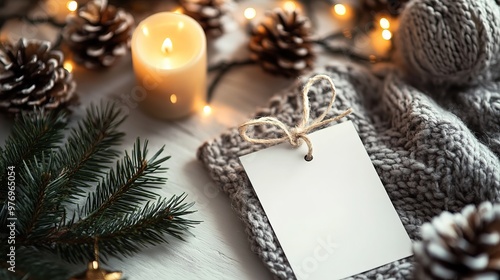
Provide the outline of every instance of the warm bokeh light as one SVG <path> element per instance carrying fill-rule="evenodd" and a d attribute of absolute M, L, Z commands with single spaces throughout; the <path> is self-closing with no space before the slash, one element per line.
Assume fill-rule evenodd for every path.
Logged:
<path fill-rule="evenodd" d="M 388 19 L 386 18 L 381 18 L 379 22 L 379 23 L 381 27 L 381 28 L 385 29 L 389 29 L 390 27 L 390 23 Z"/>
<path fill-rule="evenodd" d="M 212 110 L 210 106 L 209 105 L 205 105 L 203 109 L 204 114 L 206 115 L 210 115 Z"/>
<path fill-rule="evenodd" d="M 392 36 L 392 33 L 388 30 L 383 30 L 382 33 L 382 38 L 385 40 L 391 40 Z"/>
<path fill-rule="evenodd" d="M 296 9 L 297 7 L 295 3 L 296 2 L 290 1 L 286 1 L 283 6 L 285 10 L 292 11 Z"/>
<path fill-rule="evenodd" d="M 176 8 L 173 12 L 173 13 L 182 14 L 183 13 L 183 9 L 180 7 Z"/>
<path fill-rule="evenodd" d="M 177 96 L 174 94 L 173 93 L 170 97 L 170 100 L 172 104 L 178 103 L 177 102 Z"/>
<path fill-rule="evenodd" d="M 342 16 L 346 14 L 347 10 L 345 6 L 342 4 L 337 4 L 335 5 L 334 6 L 334 12 L 338 15 Z"/>
<path fill-rule="evenodd" d="M 67 4 L 67 6 L 68 10 L 72 12 L 76 11 L 78 7 L 78 3 L 75 1 L 69 1 Z"/>
<path fill-rule="evenodd" d="M 249 20 L 255 18 L 256 14 L 256 10 L 253 8 L 249 7 L 244 10 L 244 17 Z"/>
<path fill-rule="evenodd" d="M 70 61 L 66 61 L 67 62 L 64 62 L 63 66 L 70 74 L 73 70 L 73 65 Z"/>

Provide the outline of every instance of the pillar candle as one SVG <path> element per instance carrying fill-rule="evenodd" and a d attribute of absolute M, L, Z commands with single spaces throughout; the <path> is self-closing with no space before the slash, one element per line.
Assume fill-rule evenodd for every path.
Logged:
<path fill-rule="evenodd" d="M 206 77 L 207 69 L 206 46 L 206 39 L 203 29 L 194 19 L 182 14 L 163 12 L 152 15 L 139 24 L 133 34 L 131 45 L 133 66 L 138 86 L 144 94 L 143 100 L 139 103 L 141 108 L 151 115 L 166 120 L 184 117 L 190 113 L 203 107 L 206 97 Z"/>

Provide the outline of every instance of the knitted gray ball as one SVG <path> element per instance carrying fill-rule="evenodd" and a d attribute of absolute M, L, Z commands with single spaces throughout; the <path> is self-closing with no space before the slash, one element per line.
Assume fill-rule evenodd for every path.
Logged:
<path fill-rule="evenodd" d="M 447 85 L 473 85 L 500 77 L 500 7 L 495 0 L 416 0 L 409 3 L 400 18 L 400 26 L 395 39 L 397 53 L 404 70 L 410 78 L 430 84 Z"/>

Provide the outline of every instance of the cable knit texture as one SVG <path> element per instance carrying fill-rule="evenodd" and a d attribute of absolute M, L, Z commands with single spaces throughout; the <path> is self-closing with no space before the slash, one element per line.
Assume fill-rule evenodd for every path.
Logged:
<path fill-rule="evenodd" d="M 458 211 L 467 204 L 480 202 L 485 200 L 500 201 L 500 83 L 492 82 L 484 86 L 435 96 L 420 91 L 404 82 L 396 71 L 391 71 L 381 80 L 366 69 L 352 65 L 337 65 L 321 70 L 315 74 L 327 73 L 334 81 L 339 95 L 330 116 L 336 115 L 351 106 L 355 112 L 346 118 L 353 122 L 401 220 L 410 237 L 414 240 L 419 238 L 419 226 L 445 210 Z M 235 210 L 245 225 L 252 249 L 260 256 L 267 267 L 278 279 L 294 279 L 294 275 L 251 185 L 238 157 L 264 148 L 264 145 L 253 145 L 242 140 L 234 127 L 219 137 L 203 145 L 198 152 L 198 156 L 206 166 L 212 178 L 231 199 Z M 299 122 L 301 116 L 300 93 L 305 77 L 300 84 L 272 98 L 267 108 L 258 111 L 254 117 L 274 116 L 291 126 Z M 387 278 L 408 279 L 413 277 L 413 265 L 410 257 L 356 276 L 356 278 L 383 279 Z M 310 96 L 312 117 L 316 117 L 326 109 L 331 93 L 327 83 L 320 83 L 312 89 Z M 282 132 L 273 127 L 257 127 L 248 133 L 263 138 L 280 137 Z M 336 184 L 333 177 L 330 183 Z"/>
<path fill-rule="evenodd" d="M 400 26 L 396 37 L 396 48 L 406 71 L 415 80 L 438 84 L 464 85 L 477 84 L 500 77 L 500 7 L 496 0 L 418 0 L 409 3 L 400 18 Z"/>

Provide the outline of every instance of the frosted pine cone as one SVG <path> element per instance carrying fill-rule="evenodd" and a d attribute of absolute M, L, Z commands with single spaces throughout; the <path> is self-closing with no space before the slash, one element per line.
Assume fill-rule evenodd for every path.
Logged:
<path fill-rule="evenodd" d="M 20 39 L 16 46 L 6 42 L 0 43 L 0 110 L 11 115 L 16 115 L 23 111 L 32 111 L 36 108 L 44 108 L 48 110 L 55 110 L 66 106 L 76 99 L 75 91 L 76 85 L 71 75 L 67 70 L 63 68 L 63 56 L 62 52 L 50 49 L 50 42 L 45 41 Z"/>
<path fill-rule="evenodd" d="M 417 265 L 417 275 L 419 279 L 498 279 L 500 275 L 500 204 L 493 205 L 489 202 L 484 202 L 477 208 L 472 205 L 465 207 L 460 213 L 452 214 L 444 211 L 440 216 L 434 218 L 431 223 L 424 224 L 421 229 L 422 235 L 422 241 L 414 244 L 414 252 Z"/>
<path fill-rule="evenodd" d="M 115 62 L 117 57 L 120 57 L 126 54 L 130 44 L 131 35 L 133 30 L 134 21 L 132 15 L 123 10 L 107 4 L 107 0 L 93 0 L 80 8 L 76 14 L 68 17 L 68 22 L 63 31 L 63 36 L 69 47 L 75 55 L 75 60 L 87 68 L 106 67 L 110 66 Z"/>
<path fill-rule="evenodd" d="M 277 9 L 267 14 L 263 22 L 256 26 L 252 32 L 249 47 L 251 51 L 251 58 L 262 66 L 266 71 L 287 77 L 295 77 L 312 68 L 315 56 L 313 52 L 313 48 L 311 38 L 312 33 L 309 19 L 299 14 L 296 10 L 291 11 L 287 10 Z"/>

